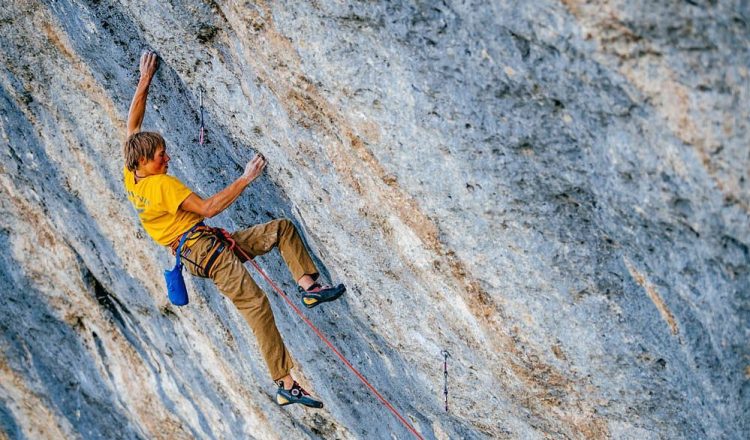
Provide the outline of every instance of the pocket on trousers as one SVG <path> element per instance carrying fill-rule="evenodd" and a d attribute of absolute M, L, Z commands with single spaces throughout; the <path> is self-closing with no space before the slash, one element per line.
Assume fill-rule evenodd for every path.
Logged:
<path fill-rule="evenodd" d="M 222 253 L 228 249 L 229 245 L 222 240 L 217 240 L 217 241 L 206 254 L 205 258 L 201 260 L 201 269 L 205 277 L 211 277 L 211 272 Z"/>
<path fill-rule="evenodd" d="M 206 277 L 203 270 L 204 264 L 208 257 L 208 255 L 215 242 L 215 238 L 211 237 L 207 239 L 211 241 L 208 244 L 204 245 L 204 240 L 199 240 L 193 244 L 193 246 L 189 249 L 189 253 L 182 255 L 182 261 L 192 275 L 204 278 Z"/>

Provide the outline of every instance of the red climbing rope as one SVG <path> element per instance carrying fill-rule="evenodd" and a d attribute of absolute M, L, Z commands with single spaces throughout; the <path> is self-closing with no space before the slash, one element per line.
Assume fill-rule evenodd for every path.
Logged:
<path fill-rule="evenodd" d="M 237 245 L 236 250 L 240 252 L 253 266 L 260 274 L 300 317 L 318 336 L 339 358 L 378 398 L 416 438 L 423 440 L 423 438 L 415 429 L 369 382 L 333 345 L 318 329 L 308 318 L 304 316 L 300 310 L 289 298 L 266 274 L 255 261 L 251 258 Z"/>

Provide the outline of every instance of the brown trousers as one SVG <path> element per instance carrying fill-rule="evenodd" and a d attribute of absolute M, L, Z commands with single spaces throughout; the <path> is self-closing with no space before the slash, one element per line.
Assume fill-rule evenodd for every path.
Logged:
<path fill-rule="evenodd" d="M 188 238 L 182 252 L 182 262 L 194 276 L 211 278 L 220 291 L 232 301 L 251 328 L 257 340 L 260 351 L 267 365 L 272 378 L 275 381 L 287 375 L 293 366 L 293 362 L 277 329 L 268 298 L 251 277 L 241 261 L 227 246 L 216 258 L 211 266 L 208 275 L 204 269 L 215 250 L 216 236 L 208 232 L 197 232 Z M 295 281 L 307 273 L 315 278 L 318 272 L 292 222 L 287 219 L 277 219 L 264 224 L 257 225 L 231 234 L 236 243 L 240 247 L 251 257 L 263 255 L 277 245 Z"/>

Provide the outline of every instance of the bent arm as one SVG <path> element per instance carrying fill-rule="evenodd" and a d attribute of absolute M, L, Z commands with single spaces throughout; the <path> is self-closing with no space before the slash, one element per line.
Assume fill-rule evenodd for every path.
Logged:
<path fill-rule="evenodd" d="M 239 196 L 251 181 L 243 175 L 218 193 L 207 199 L 204 199 L 194 193 L 191 194 L 181 203 L 180 208 L 187 211 L 193 212 L 207 218 L 211 218 L 220 213 L 232 204 Z"/>
<path fill-rule="evenodd" d="M 140 62 L 140 78 L 129 109 L 127 125 L 127 136 L 140 132 L 145 113 L 149 87 L 158 66 L 158 62 L 157 55 L 152 52 L 145 52 L 142 56 Z"/>
<path fill-rule="evenodd" d="M 207 199 L 203 199 L 195 193 L 190 194 L 180 205 L 180 209 L 193 212 L 207 218 L 211 218 L 220 213 L 232 204 L 249 184 L 258 177 L 267 164 L 265 160 L 260 154 L 247 163 L 244 174 L 219 192 Z"/>

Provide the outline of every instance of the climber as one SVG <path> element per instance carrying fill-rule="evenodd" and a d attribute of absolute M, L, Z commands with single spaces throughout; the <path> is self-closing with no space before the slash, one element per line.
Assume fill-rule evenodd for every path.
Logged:
<path fill-rule="evenodd" d="M 268 298 L 251 277 L 243 265 L 244 260 L 230 251 L 229 241 L 222 231 L 204 225 L 202 220 L 215 216 L 231 205 L 248 185 L 260 175 L 266 166 L 266 160 L 260 153 L 247 163 L 243 174 L 225 188 L 205 200 L 189 189 L 178 179 L 167 174 L 170 159 L 162 136 L 154 132 L 141 132 L 149 88 L 159 62 L 157 54 L 149 51 L 142 55 L 140 61 L 140 78 L 129 111 L 127 126 L 127 138 L 123 147 L 125 163 L 123 171 L 124 183 L 128 198 L 135 208 L 146 232 L 159 244 L 170 247 L 174 256 L 177 245 L 184 234 L 189 234 L 182 249 L 181 258 L 193 276 L 210 278 L 221 292 L 231 300 L 252 329 L 272 378 L 278 386 L 276 401 L 281 406 L 295 403 L 318 408 L 324 404 L 314 399 L 292 378 L 290 373 L 293 363 L 276 326 Z M 303 294 L 302 301 L 308 308 L 339 298 L 345 291 L 344 284 L 333 287 L 317 282 L 319 274 L 294 225 L 287 219 L 276 219 L 264 224 L 256 225 L 229 235 L 249 257 L 262 255 L 277 247 Z"/>

